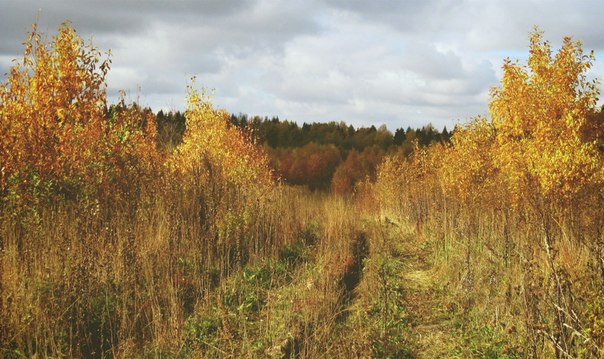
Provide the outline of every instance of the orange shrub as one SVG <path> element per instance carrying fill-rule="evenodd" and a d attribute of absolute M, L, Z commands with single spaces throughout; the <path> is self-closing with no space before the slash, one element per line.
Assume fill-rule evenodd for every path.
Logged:
<path fill-rule="evenodd" d="M 530 38 L 530 54 L 527 67 L 506 59 L 503 68 L 502 87 L 493 89 L 489 106 L 496 132 L 497 146 L 496 162 L 505 175 L 511 193 L 517 201 L 528 193 L 536 193 L 553 202 L 567 201 L 586 188 L 603 182 L 602 155 L 595 140 L 583 140 L 588 115 L 594 112 L 599 92 L 595 83 L 587 80 L 586 71 L 593 65 L 593 53 L 584 56 L 580 42 L 573 42 L 569 37 L 565 38 L 561 49 L 553 57 L 550 44 L 542 39 L 542 32 L 534 31 Z"/>
<path fill-rule="evenodd" d="M 147 116 L 143 118 L 123 105 L 119 111 L 113 113 L 111 118 L 106 118 L 106 76 L 109 70 L 110 59 L 102 60 L 100 51 L 91 44 L 87 44 L 68 23 L 63 23 L 48 45 L 34 26 L 25 43 L 25 53 L 23 59 L 13 65 L 8 74 L 6 83 L 0 85 L 0 157 L 2 161 L 0 172 L 0 191 L 11 198 L 26 202 L 53 193 L 75 196 L 97 194 L 101 191 L 109 192 L 117 187 L 111 185 L 132 183 L 140 167 L 149 168 L 151 162 L 156 161 L 154 117 Z M 118 178 L 126 175 L 130 178 Z"/>
<path fill-rule="evenodd" d="M 487 199 L 497 191 L 497 170 L 493 163 L 493 149 L 495 132 L 492 125 L 484 118 L 479 117 L 465 125 L 456 127 L 455 132 L 451 140 L 451 146 L 446 147 L 440 146 L 431 149 L 435 161 L 434 166 L 438 168 L 438 174 L 443 192 L 466 203 L 474 203 L 482 199 Z"/>
<path fill-rule="evenodd" d="M 376 169 L 380 161 L 384 155 L 384 151 L 380 148 L 376 146 L 367 147 L 360 153 L 353 148 L 349 153 L 345 160 L 336 169 L 333 176 L 331 185 L 333 192 L 340 194 L 349 194 L 353 193 L 355 186 L 363 180 L 368 179 L 373 182 L 376 176 Z"/>
<path fill-rule="evenodd" d="M 268 165 L 268 161 L 265 155 L 256 145 L 249 134 L 245 133 L 229 123 L 229 115 L 226 111 L 214 109 L 209 99 L 204 92 L 200 93 L 189 86 L 188 97 L 188 108 L 185 114 L 186 126 L 182 144 L 173 153 L 168 164 L 173 171 L 182 175 L 194 175 L 197 182 L 206 183 L 211 180 L 218 180 L 230 183 L 243 190 L 263 187 L 272 184 L 273 177 Z"/>

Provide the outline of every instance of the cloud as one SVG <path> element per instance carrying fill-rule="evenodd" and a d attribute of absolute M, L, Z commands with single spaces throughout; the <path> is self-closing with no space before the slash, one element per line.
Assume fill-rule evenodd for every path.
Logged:
<path fill-rule="evenodd" d="M 0 55 L 0 76 L 1 76 L 8 73 L 10 66 L 12 65 L 13 57 Z"/>
<path fill-rule="evenodd" d="M 239 63 L 238 68 L 252 67 L 260 71 L 276 71 L 274 76 L 258 77 L 263 81 L 253 85 L 274 98 L 274 103 L 266 105 L 265 110 L 273 114 L 286 113 L 290 119 L 300 121 L 343 120 L 358 125 L 366 123 L 376 124 L 387 123 L 391 128 L 404 126 L 408 123 L 422 123 L 433 122 L 438 125 L 453 124 L 455 118 L 464 118 L 484 112 L 487 90 L 498 81 L 489 61 L 467 61 L 452 51 L 439 49 L 435 44 L 409 41 L 392 35 L 392 31 L 380 24 L 359 22 L 359 18 L 339 14 L 333 15 L 338 25 L 318 35 L 298 37 L 286 45 L 283 56 L 267 59 L 262 63 Z M 241 100 L 245 103 L 249 102 L 243 94 Z M 446 108 L 447 113 L 433 108 Z M 356 36 L 349 36 L 354 30 Z"/>
<path fill-rule="evenodd" d="M 115 100 L 119 89 L 127 90 L 128 96 L 156 109 L 184 109 L 185 89 L 192 76 L 198 76 L 198 85 L 215 89 L 214 102 L 230 111 L 281 117 L 301 122 L 343 120 L 357 126 L 386 124 L 391 128 L 422 125 L 431 122 L 439 128 L 486 112 L 489 89 L 498 83 L 504 57 L 523 58 L 527 56 L 528 34 L 538 24 L 555 47 L 565 34 L 583 40 L 585 49 L 604 52 L 604 29 L 597 26 L 604 3 L 594 0 L 579 2 L 567 0 L 485 2 L 476 0 L 414 0 L 410 1 L 318 0 L 295 2 L 264 0 L 217 0 L 195 1 L 134 0 L 125 2 L 116 0 L 80 2 L 73 0 L 58 1 L 0 0 L 3 16 L 0 26 L 0 73 L 7 72 L 11 60 L 23 52 L 22 43 L 33 22 L 38 19 L 40 29 L 51 36 L 62 21 L 69 19 L 84 38 L 92 37 L 95 45 L 103 49 L 111 49 L 113 63 L 108 79 L 110 100 Z M 604 77 L 604 67 L 596 63 L 590 76 Z"/>

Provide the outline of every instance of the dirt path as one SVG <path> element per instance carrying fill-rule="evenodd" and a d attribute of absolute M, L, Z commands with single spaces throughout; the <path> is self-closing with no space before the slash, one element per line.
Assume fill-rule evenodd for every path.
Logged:
<path fill-rule="evenodd" d="M 396 236 L 400 242 L 397 246 L 397 256 L 404 264 L 402 272 L 399 274 L 403 290 L 404 302 L 406 306 L 411 328 L 407 342 L 412 356 L 416 358 L 451 358 L 460 357 L 460 346 L 459 339 L 454 336 L 454 329 L 446 299 L 447 293 L 440 289 L 433 269 L 427 261 L 428 251 L 421 248 L 421 241 L 416 238 L 414 234 L 408 232 L 404 234 Z"/>

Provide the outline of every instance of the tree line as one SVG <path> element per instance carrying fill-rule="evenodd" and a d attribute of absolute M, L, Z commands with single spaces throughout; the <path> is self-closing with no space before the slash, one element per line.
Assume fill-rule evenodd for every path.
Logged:
<path fill-rule="evenodd" d="M 269 158 L 269 163 L 279 177 L 287 184 L 306 186 L 313 190 L 331 190 L 343 194 L 351 194 L 358 182 L 368 178 L 374 180 L 377 166 L 385 154 L 398 153 L 409 156 L 417 146 L 423 147 L 435 143 L 448 143 L 454 131 L 449 132 L 446 127 L 441 131 L 429 124 L 420 128 L 399 128 L 393 133 L 384 125 L 377 128 L 373 126 L 356 128 L 343 122 L 319 122 L 299 124 L 293 121 L 282 120 L 277 117 L 248 116 L 248 114 L 230 114 L 229 122 L 243 131 L 251 133 L 256 142 L 263 147 Z M 165 112 L 161 110 L 156 114 L 160 146 L 170 148 L 179 144 L 186 127 L 184 113 L 177 111 Z"/>

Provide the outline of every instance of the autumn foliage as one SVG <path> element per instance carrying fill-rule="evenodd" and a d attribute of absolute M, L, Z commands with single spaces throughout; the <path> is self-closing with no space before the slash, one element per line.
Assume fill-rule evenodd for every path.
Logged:
<path fill-rule="evenodd" d="M 24 58 L 13 65 L 0 89 L 0 284 L 0 351 L 4 356 L 131 357 L 133 343 L 143 349 L 149 341 L 179 343 L 183 340 L 182 328 L 185 319 L 207 292 L 256 255 L 274 255 L 289 237 L 276 235 L 284 225 L 277 220 L 279 192 L 267 159 L 250 134 L 232 125 L 225 111 L 214 108 L 209 98 L 190 87 L 183 135 L 175 135 L 162 123 L 164 131 L 159 131 L 154 113 L 122 98 L 117 104 L 107 105 L 106 80 L 110 63 L 93 44 L 85 43 L 68 23 L 64 23 L 48 44 L 35 27 L 26 40 Z M 168 141 L 168 145 L 158 142 L 158 134 Z"/>
<path fill-rule="evenodd" d="M 593 54 L 584 55 L 580 43 L 565 37 L 561 49 L 553 56 L 550 44 L 542 41 L 542 34 L 537 31 L 531 34 L 528 67 L 506 61 L 503 67 L 504 75 L 501 88 L 493 89 L 491 96 L 490 109 L 497 135 L 497 146 L 499 153 L 494 160 L 505 175 L 505 181 L 515 199 L 527 192 L 537 192 L 543 197 L 553 201 L 569 200 L 582 191 L 595 185 L 600 186 L 602 182 L 602 155 L 594 141 L 584 141 L 582 137 L 588 115 L 595 112 L 598 90 L 595 83 L 587 80 L 586 71 L 592 66 Z"/>
<path fill-rule="evenodd" d="M 332 180 L 332 190 L 338 194 L 348 195 L 353 193 L 357 184 L 366 180 L 370 182 L 375 181 L 377 165 L 381 162 L 384 152 L 382 149 L 376 146 L 367 147 L 360 153 L 354 149 L 349 152 L 345 160 L 335 171 Z"/>
<path fill-rule="evenodd" d="M 501 86 L 492 89 L 489 105 L 490 118 L 479 117 L 455 129 L 450 145 L 434 145 L 425 150 L 415 151 L 410 159 L 389 158 L 380 166 L 375 191 L 384 210 L 404 213 L 415 222 L 418 236 L 428 229 L 434 233 L 435 245 L 451 280 L 459 286 L 459 295 L 468 313 L 490 320 L 496 307 L 494 333 L 522 330 L 523 335 L 515 336 L 508 350 L 528 356 L 602 356 L 604 345 L 601 296 L 604 283 L 603 239 L 604 227 L 602 205 L 604 185 L 604 158 L 601 146 L 602 131 L 601 112 L 596 106 L 598 95 L 597 82 L 589 80 L 587 73 L 594 61 L 593 54 L 585 55 L 580 43 L 565 37 L 557 53 L 536 29 L 530 36 L 529 57 L 526 65 L 508 59 L 504 62 Z M 508 308 L 511 322 L 502 325 L 500 306 Z M 491 303 L 489 308 L 478 303 Z"/>
<path fill-rule="evenodd" d="M 397 271 L 386 275 L 387 263 L 374 260 L 388 252 L 378 240 L 388 228 L 406 229 L 405 239 L 434 254 L 429 258 L 449 301 L 438 314 L 455 325 L 471 355 L 497 357 L 604 357 L 604 113 L 597 108 L 598 84 L 587 77 L 595 57 L 583 54 L 581 44 L 566 37 L 556 52 L 537 30 L 530 35 L 528 64 L 505 60 L 501 85 L 491 90 L 489 113 L 441 135 L 431 125 L 417 131 L 399 129 L 394 136 L 384 127 L 355 129 L 342 123 L 303 125 L 275 120 L 263 122 L 234 117 L 214 106 L 206 93 L 189 86 L 185 114 L 157 114 L 123 100 L 108 106 L 105 86 L 111 60 L 64 23 L 48 43 L 35 27 L 26 39 L 24 57 L 14 63 L 0 89 L 0 351 L 4 356 L 117 357 L 198 357 L 210 352 L 226 356 L 264 356 L 287 349 L 299 357 L 352 334 L 327 338 L 330 328 L 364 325 L 346 311 L 360 310 L 369 327 L 379 328 L 379 346 L 398 337 L 409 326 L 407 308 L 396 305 L 388 295 L 401 299 L 402 293 L 387 278 L 403 279 Z M 375 288 L 381 304 L 343 307 L 362 287 Z M 318 201 L 322 194 L 287 186 L 283 183 L 333 191 L 329 201 Z M 307 272 L 312 251 L 319 253 L 317 275 Z M 374 216 L 373 238 L 366 238 L 367 221 L 358 214 Z M 259 147 L 253 137 L 254 130 L 266 147 Z M 353 338 L 366 351 L 372 345 Z M 357 350 L 343 341 L 339 349 Z M 305 300 L 295 296 L 301 287 Z M 387 317 L 396 310 L 402 317 Z"/>
<path fill-rule="evenodd" d="M 101 52 L 91 44 L 86 44 L 68 24 L 64 23 L 50 43 L 46 44 L 34 26 L 25 43 L 25 54 L 22 60 L 15 62 L 8 75 L 6 83 L 0 85 L 0 154 L 2 161 L 0 176 L 0 188 L 5 194 L 26 201 L 55 192 L 67 195 L 86 195 L 112 192 L 132 179 L 124 179 L 135 171 L 147 176 L 156 162 L 154 117 L 147 114 L 138 113 L 124 104 L 114 107 L 107 117 L 106 88 L 105 78 L 109 70 L 110 59 L 101 57 Z"/>
<path fill-rule="evenodd" d="M 183 142 L 176 150 L 172 157 L 170 164 L 177 171 L 182 173 L 197 172 L 205 167 L 205 175 L 218 170 L 222 178 L 238 185 L 248 185 L 252 183 L 263 184 L 269 184 L 272 178 L 267 166 L 266 158 L 260 150 L 255 145 L 251 137 L 232 125 L 228 122 L 229 116 L 226 111 L 214 109 L 204 92 L 200 93 L 190 86 L 188 97 L 188 108 L 185 114 L 187 128 L 184 134 Z"/>

